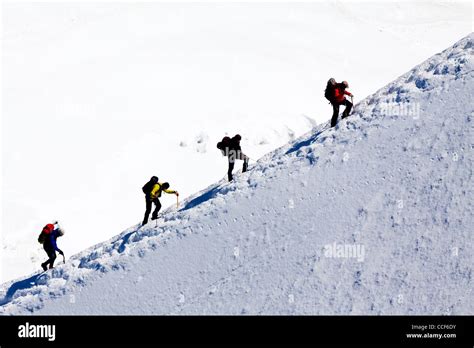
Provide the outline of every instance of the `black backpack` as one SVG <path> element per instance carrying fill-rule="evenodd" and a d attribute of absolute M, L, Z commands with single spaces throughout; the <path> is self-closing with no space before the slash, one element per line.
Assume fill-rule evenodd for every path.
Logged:
<path fill-rule="evenodd" d="M 227 136 L 226 136 L 221 140 L 222 141 L 217 143 L 217 148 L 220 150 L 225 151 L 226 148 L 229 148 L 231 142 L 231 138 Z"/>
<path fill-rule="evenodd" d="M 147 182 L 142 188 L 143 193 L 147 194 L 146 195 L 150 194 L 153 188 L 154 184 L 154 182 L 150 180 L 150 181 Z"/>
<path fill-rule="evenodd" d="M 334 80 L 331 78 L 332 79 L 328 80 L 324 95 L 326 99 L 330 101 L 331 103 L 334 98 L 335 94 L 335 92 L 336 84 L 331 82 Z"/>

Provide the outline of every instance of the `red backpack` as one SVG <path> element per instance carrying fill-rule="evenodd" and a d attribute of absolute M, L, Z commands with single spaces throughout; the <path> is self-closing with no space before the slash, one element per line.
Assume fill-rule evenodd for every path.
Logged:
<path fill-rule="evenodd" d="M 38 238 L 38 242 L 41 244 L 43 244 L 45 241 L 47 237 L 54 229 L 54 225 L 52 224 L 47 224 L 43 229 Z"/>

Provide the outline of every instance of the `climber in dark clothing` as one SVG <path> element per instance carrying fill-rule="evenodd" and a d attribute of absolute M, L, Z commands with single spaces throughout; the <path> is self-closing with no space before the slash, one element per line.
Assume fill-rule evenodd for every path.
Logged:
<path fill-rule="evenodd" d="M 241 137 L 238 133 L 232 138 L 228 137 L 224 137 L 221 142 L 217 143 L 217 148 L 220 149 L 224 156 L 228 156 L 228 180 L 231 181 L 234 179 L 232 174 L 235 164 L 236 160 L 244 160 L 242 172 L 247 172 L 249 158 L 243 153 L 240 145 Z"/>
<path fill-rule="evenodd" d="M 60 255 L 64 255 L 63 251 L 60 250 L 57 245 L 57 238 L 64 235 L 63 231 L 56 222 L 55 224 L 47 224 L 43 229 L 44 239 L 43 243 L 43 247 L 49 258 L 48 260 L 41 264 L 44 271 L 48 269 L 49 264 L 49 269 L 53 268 L 56 257 L 56 251 L 58 251 Z"/>

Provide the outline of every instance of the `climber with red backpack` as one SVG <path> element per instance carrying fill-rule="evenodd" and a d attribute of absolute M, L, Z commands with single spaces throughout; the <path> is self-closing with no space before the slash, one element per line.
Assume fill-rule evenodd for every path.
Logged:
<path fill-rule="evenodd" d="M 58 248 L 57 243 L 57 238 L 64 235 L 64 230 L 60 227 L 58 222 L 54 220 L 54 222 L 46 225 L 43 229 L 38 238 L 38 242 L 42 244 L 44 249 L 48 256 L 48 260 L 47 260 L 40 265 L 45 272 L 47 270 L 49 264 L 49 269 L 53 269 L 56 256 L 56 251 L 65 258 L 63 251 Z"/>
<path fill-rule="evenodd" d="M 325 91 L 325 96 L 333 106 L 333 113 L 331 121 L 331 127 L 333 127 L 337 124 L 337 120 L 339 115 L 339 110 L 341 105 L 345 105 L 345 109 L 342 114 L 341 119 L 348 117 L 351 110 L 354 104 L 345 98 L 346 94 L 351 97 L 351 101 L 353 98 L 353 94 L 345 90 L 349 87 L 348 81 L 344 81 L 341 83 L 337 83 L 333 77 L 328 82 Z"/>
<path fill-rule="evenodd" d="M 222 151 L 223 156 L 228 156 L 228 180 L 231 181 L 234 179 L 232 174 L 235 164 L 235 160 L 244 160 L 242 172 L 247 172 L 249 158 L 242 152 L 240 144 L 241 138 L 240 134 L 236 134 L 233 138 L 227 136 L 222 139 L 222 141 L 217 143 L 217 148 Z"/>

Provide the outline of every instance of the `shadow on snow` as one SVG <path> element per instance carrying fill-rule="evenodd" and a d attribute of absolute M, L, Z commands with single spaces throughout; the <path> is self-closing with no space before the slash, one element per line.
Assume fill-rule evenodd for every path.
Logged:
<path fill-rule="evenodd" d="M 5 296 L 3 299 L 0 299 L 0 306 L 1 306 L 11 301 L 15 293 L 18 291 L 30 288 L 36 285 L 37 280 L 43 275 L 43 273 L 39 273 L 32 276 L 28 278 L 12 283 Z"/>
<path fill-rule="evenodd" d="M 180 211 L 185 211 L 203 203 L 213 198 L 215 198 L 220 191 L 220 185 L 219 185 L 207 191 L 201 195 L 193 199 L 186 204 Z"/>

